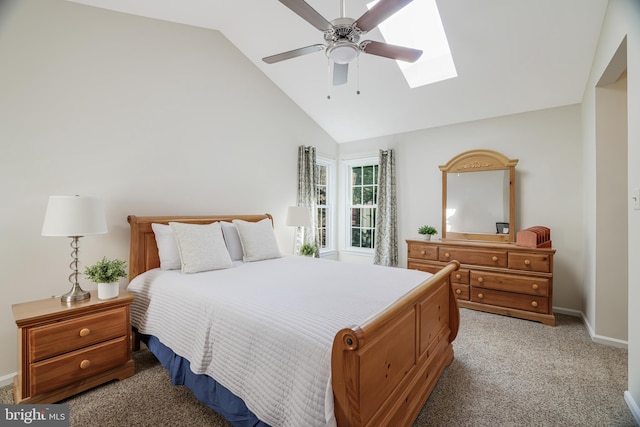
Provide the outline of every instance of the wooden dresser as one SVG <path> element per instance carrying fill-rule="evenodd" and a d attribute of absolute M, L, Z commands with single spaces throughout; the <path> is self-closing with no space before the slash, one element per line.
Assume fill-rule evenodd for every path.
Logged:
<path fill-rule="evenodd" d="M 548 248 L 533 248 L 517 246 L 515 244 L 458 240 L 431 241 L 421 240 L 407 240 L 408 248 L 408 268 L 431 272 L 437 272 L 450 261 L 457 260 L 461 265 L 460 269 L 452 273 L 451 278 L 452 286 L 457 297 L 459 306 L 504 315 L 542 322 L 543 324 L 555 326 L 555 319 L 552 309 L 553 279 L 553 259 L 556 249 Z"/>
<path fill-rule="evenodd" d="M 89 300 L 67 305 L 61 302 L 59 297 L 12 305 L 14 318 L 18 327 L 18 373 L 14 380 L 14 403 L 53 403 L 77 393 L 114 379 L 123 379 L 133 375 L 135 366 L 131 356 L 130 306 L 134 296 L 121 289 L 119 297 L 107 300 L 99 300 L 95 291 Z"/>

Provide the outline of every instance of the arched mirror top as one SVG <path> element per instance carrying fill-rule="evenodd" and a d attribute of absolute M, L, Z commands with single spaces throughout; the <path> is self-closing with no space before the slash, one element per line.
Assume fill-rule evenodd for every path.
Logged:
<path fill-rule="evenodd" d="M 442 239 L 448 239 L 511 242 L 515 242 L 515 168 L 519 159 L 510 159 L 502 154 L 491 150 L 470 150 L 457 155 L 444 165 L 438 166 L 442 172 Z"/>

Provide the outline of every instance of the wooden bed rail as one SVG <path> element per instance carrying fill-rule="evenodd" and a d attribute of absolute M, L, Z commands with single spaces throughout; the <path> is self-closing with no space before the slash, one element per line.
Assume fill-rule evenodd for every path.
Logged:
<path fill-rule="evenodd" d="M 453 347 L 451 343 L 456 337 L 459 325 L 459 312 L 457 302 L 449 281 L 450 274 L 459 268 L 458 261 L 452 261 L 426 281 L 388 307 L 381 313 L 361 325 L 343 329 L 335 336 L 332 352 L 332 381 L 336 419 L 339 427 L 382 426 L 398 427 L 411 425 L 428 397 L 445 367 L 453 361 Z"/>

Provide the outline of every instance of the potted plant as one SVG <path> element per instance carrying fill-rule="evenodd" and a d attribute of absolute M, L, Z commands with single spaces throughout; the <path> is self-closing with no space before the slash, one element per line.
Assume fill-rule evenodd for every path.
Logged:
<path fill-rule="evenodd" d="M 98 298 L 102 300 L 114 298 L 119 295 L 119 279 L 122 278 L 127 277 L 126 266 L 126 261 L 116 259 L 110 260 L 105 257 L 103 259 L 91 266 L 85 267 L 85 276 L 90 280 L 98 284 Z"/>
<path fill-rule="evenodd" d="M 434 235 L 438 233 L 437 229 L 431 226 L 427 225 L 422 226 L 418 228 L 418 233 L 423 236 L 426 240 L 430 240 L 432 235 Z"/>
<path fill-rule="evenodd" d="M 304 243 L 301 247 L 298 253 L 302 256 L 314 257 L 317 251 L 317 246 L 311 243 Z"/>

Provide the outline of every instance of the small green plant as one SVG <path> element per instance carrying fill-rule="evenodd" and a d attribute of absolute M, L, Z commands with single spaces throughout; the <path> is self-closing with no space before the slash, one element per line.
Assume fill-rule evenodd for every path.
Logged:
<path fill-rule="evenodd" d="M 418 228 L 418 233 L 422 235 L 434 235 L 438 233 L 437 229 L 431 226 L 427 225 L 424 225 Z"/>
<path fill-rule="evenodd" d="M 311 243 L 304 243 L 301 247 L 299 253 L 303 256 L 307 256 L 311 257 L 316 255 L 317 249 L 316 245 L 315 245 Z"/>
<path fill-rule="evenodd" d="M 103 256 L 103 259 L 91 266 L 86 267 L 84 274 L 90 280 L 96 283 L 112 283 L 116 282 L 121 278 L 127 277 L 126 266 L 126 261 L 116 259 L 110 260 Z"/>

